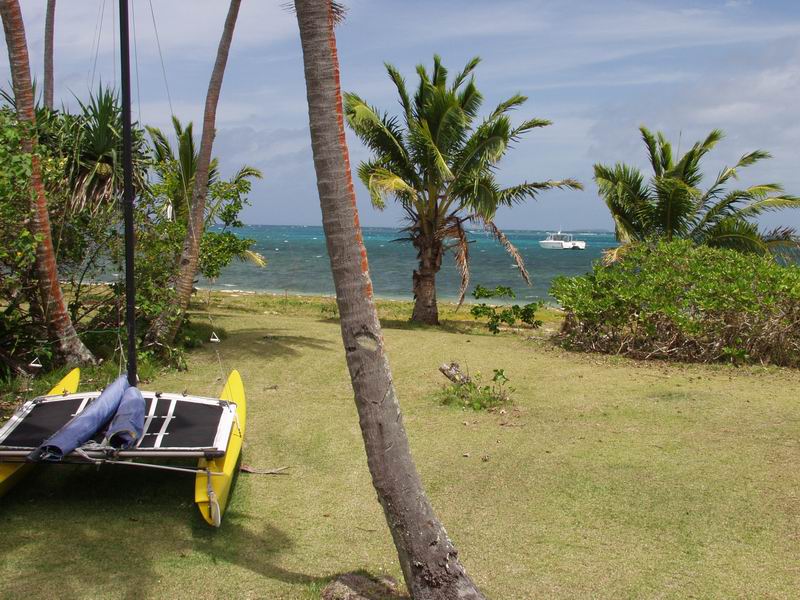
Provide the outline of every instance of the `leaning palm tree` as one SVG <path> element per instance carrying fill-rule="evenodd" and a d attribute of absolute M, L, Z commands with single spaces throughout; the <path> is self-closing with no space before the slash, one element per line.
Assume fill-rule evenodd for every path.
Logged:
<path fill-rule="evenodd" d="M 294 4 L 300 31 L 307 95 L 312 149 L 325 233 L 335 287 L 346 360 L 351 377 L 370 473 L 396 547 L 399 560 L 409 592 L 417 600 L 484 600 L 483 596 L 465 571 L 456 549 L 429 502 L 412 458 L 387 358 L 383 337 L 374 302 L 366 252 L 359 223 L 342 114 L 342 102 L 334 25 L 342 10 L 332 0 L 296 0 Z"/>
<path fill-rule="evenodd" d="M 29 134 L 22 142 L 22 151 L 31 156 L 31 172 L 30 176 L 33 213 L 31 230 L 41 239 L 36 250 L 36 268 L 41 305 L 50 338 L 55 342 L 57 353 L 68 363 L 94 363 L 94 357 L 79 338 L 68 313 L 59 280 L 50 222 L 39 157 L 36 152 L 37 147 L 36 122 L 33 91 L 30 73 L 29 58 L 23 20 L 18 0 L 0 0 L 0 17 L 3 23 L 9 58 L 16 108 L 19 120 L 30 125 Z"/>
<path fill-rule="evenodd" d="M 207 92 L 204 110 L 203 127 L 192 194 L 192 200 L 187 232 L 178 265 L 179 272 L 175 282 L 176 295 L 175 304 L 167 308 L 154 321 L 147 335 L 147 340 L 149 344 L 171 345 L 181 324 L 190 300 L 199 263 L 200 247 L 206 214 L 206 200 L 208 189 L 208 177 L 211 166 L 213 140 L 215 136 L 215 127 L 216 113 L 225 69 L 240 6 L 242 0 L 231 0 L 225 22 Z"/>
<path fill-rule="evenodd" d="M 345 112 L 348 124 L 373 153 L 372 159 L 361 164 L 357 174 L 370 192 L 373 206 L 382 209 L 388 196 L 396 199 L 404 210 L 408 221 L 407 238 L 416 249 L 419 265 L 413 276 L 414 307 L 412 321 L 437 325 L 436 280 L 445 251 L 453 249 L 461 280 L 459 303 L 463 300 L 469 281 L 468 239 L 465 222 L 479 222 L 511 253 L 525 282 L 531 283 L 520 254 L 493 222 L 498 208 L 513 205 L 535 197 L 542 190 L 557 188 L 581 188 L 575 180 L 527 182 L 504 188 L 495 179 L 496 167 L 511 145 L 531 130 L 549 125 L 550 121 L 533 118 L 514 126 L 507 113 L 523 104 L 528 98 L 518 94 L 502 102 L 483 121 L 477 121 L 482 99 L 472 74 L 481 59 L 475 57 L 447 84 L 447 71 L 436 54 L 431 74 L 421 64 L 417 68 L 419 83 L 413 98 L 409 95 L 404 79 L 393 65 L 385 65 L 399 95 L 403 115 L 400 119 L 378 110 L 354 93 L 345 94 Z"/>
<path fill-rule="evenodd" d="M 653 172 L 648 182 L 638 169 L 622 163 L 611 166 L 599 164 L 594 165 L 595 179 L 602 197 L 609 209 L 615 224 L 616 237 L 624 245 L 659 238 L 670 240 L 676 238 L 689 239 L 695 243 L 759 253 L 782 253 L 796 251 L 800 245 L 795 229 L 783 227 L 762 232 L 754 219 L 765 212 L 800 207 L 800 198 L 785 193 L 781 185 L 774 183 L 759 184 L 742 189 L 725 190 L 726 185 L 737 179 L 740 170 L 770 157 L 768 152 L 757 150 L 743 155 L 734 166 L 723 168 L 709 188 L 701 189 L 703 176 L 701 161 L 725 135 L 715 128 L 704 140 L 696 142 L 683 156 L 677 157 L 662 132 L 653 133 L 644 127 L 640 128 Z"/>

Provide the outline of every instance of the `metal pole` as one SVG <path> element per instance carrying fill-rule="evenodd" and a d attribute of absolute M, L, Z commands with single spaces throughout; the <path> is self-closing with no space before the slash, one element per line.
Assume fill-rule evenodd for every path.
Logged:
<path fill-rule="evenodd" d="M 123 135 L 123 196 L 122 200 L 124 216 L 125 250 L 126 321 L 128 340 L 128 359 L 127 370 L 128 380 L 131 386 L 137 386 L 137 367 L 135 303 L 134 255 L 135 235 L 133 218 L 134 196 L 132 177 L 132 140 L 129 39 L 128 0 L 119 0 L 120 52 Z"/>

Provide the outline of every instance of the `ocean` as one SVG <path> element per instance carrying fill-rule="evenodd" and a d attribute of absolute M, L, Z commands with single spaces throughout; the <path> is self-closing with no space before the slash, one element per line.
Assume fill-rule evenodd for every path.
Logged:
<path fill-rule="evenodd" d="M 315 295 L 333 295 L 334 289 L 322 226 L 288 226 L 250 225 L 236 231 L 238 235 L 256 240 L 254 249 L 266 257 L 268 264 L 264 269 L 248 263 L 236 262 L 225 269 L 216 281 L 201 280 L 199 286 L 205 289 L 255 291 Z M 548 293 L 552 280 L 559 275 L 573 276 L 589 272 L 604 250 L 618 245 L 612 232 L 569 232 L 587 243 L 587 250 L 544 250 L 537 243 L 548 235 L 546 231 L 506 231 L 504 231 L 523 256 L 533 284 L 529 288 L 522 279 L 513 261 L 500 244 L 483 231 L 469 232 L 471 275 L 469 293 L 478 284 L 492 288 L 499 285 L 511 287 L 516 292 L 518 301 L 551 300 Z M 395 299 L 411 299 L 412 273 L 416 265 L 415 250 L 409 242 L 395 241 L 402 236 L 401 230 L 389 228 L 364 228 L 363 232 L 374 289 L 377 297 Z M 437 296 L 443 300 L 457 300 L 460 281 L 452 254 L 447 253 L 437 280 Z"/>

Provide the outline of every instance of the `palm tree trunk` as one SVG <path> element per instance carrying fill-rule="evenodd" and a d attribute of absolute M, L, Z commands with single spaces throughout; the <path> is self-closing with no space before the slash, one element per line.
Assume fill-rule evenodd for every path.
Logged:
<path fill-rule="evenodd" d="M 44 103 L 46 108 L 52 110 L 54 101 L 54 22 L 55 16 L 56 0 L 47 0 L 45 28 L 44 53 Z"/>
<path fill-rule="evenodd" d="M 0 16 L 3 22 L 17 111 L 19 120 L 30 125 L 29 135 L 22 142 L 23 152 L 31 154 L 31 180 L 33 208 L 32 229 L 41 239 L 36 251 L 36 269 L 40 294 L 49 336 L 56 344 L 56 352 L 68 363 L 94 363 L 94 357 L 78 337 L 68 313 L 60 286 L 46 198 L 42 179 L 39 159 L 35 152 L 37 144 L 34 103 L 27 46 L 22 15 L 18 0 L 0 0 Z"/>
<path fill-rule="evenodd" d="M 335 286 L 346 359 L 352 382 L 370 473 L 393 538 L 408 589 L 416 600 L 484 599 L 457 558 L 458 553 L 431 507 L 412 459 L 384 346 L 384 342 L 373 299 L 366 252 L 360 228 L 345 136 L 338 62 L 334 32 L 335 8 L 330 0 L 296 0 L 295 4 L 302 43 L 313 155 L 327 244 Z"/>
<path fill-rule="evenodd" d="M 203 128 L 196 169 L 187 232 L 178 265 L 179 272 L 175 282 L 176 299 L 173 305 L 165 310 L 154 322 L 148 333 L 147 342 L 168 345 L 172 344 L 183 319 L 192 294 L 199 261 L 200 244 L 204 229 L 206 200 L 207 196 L 209 172 L 215 129 L 216 112 L 225 70 L 241 0 L 231 0 L 210 81 L 206 98 L 203 121 Z"/>
<path fill-rule="evenodd" d="M 441 241 L 434 238 L 422 236 L 414 240 L 414 244 L 418 251 L 419 269 L 413 272 L 413 290 L 415 303 L 411 319 L 414 322 L 430 325 L 439 325 L 436 292 L 436 276 L 441 267 L 443 251 Z"/>

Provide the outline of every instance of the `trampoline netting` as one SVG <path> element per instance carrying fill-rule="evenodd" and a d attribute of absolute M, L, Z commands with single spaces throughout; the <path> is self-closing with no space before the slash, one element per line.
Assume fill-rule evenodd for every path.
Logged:
<path fill-rule="evenodd" d="M 121 458 L 152 457 L 217 457 L 225 453 L 232 428 L 235 424 L 236 404 L 217 399 L 153 392 L 142 392 L 145 402 L 144 433 L 133 447 L 115 452 L 114 456 Z M 45 396 L 26 402 L 0 430 L 0 460 L 23 460 L 35 448 L 84 410 L 99 396 L 99 391 L 58 396 Z M 92 458 L 105 458 L 109 450 L 98 447 L 103 439 L 103 431 L 99 433 L 76 453 L 64 458 L 80 459 L 86 455 Z"/>

